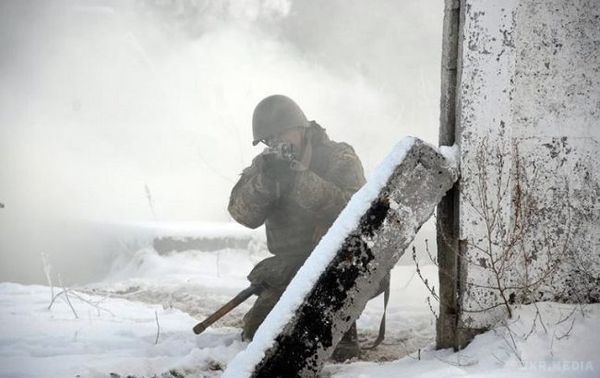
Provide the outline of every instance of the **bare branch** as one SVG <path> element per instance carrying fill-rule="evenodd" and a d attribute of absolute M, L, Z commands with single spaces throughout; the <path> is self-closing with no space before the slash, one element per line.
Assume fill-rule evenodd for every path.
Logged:
<path fill-rule="evenodd" d="M 157 311 L 155 309 L 155 317 L 157 328 L 156 338 L 155 341 L 155 345 L 157 345 L 159 340 L 160 332 L 160 325 L 159 323 Z"/>
<path fill-rule="evenodd" d="M 438 296 L 435 292 L 434 288 L 430 286 L 428 280 L 422 276 L 422 274 L 416 256 L 416 248 L 414 245 L 412 248 L 412 257 L 416 267 L 416 271 L 422 282 L 423 282 L 427 289 L 435 299 L 439 301 L 439 297 Z"/>
<path fill-rule="evenodd" d="M 59 274 L 58 276 L 58 280 L 60 285 L 62 286 L 65 298 L 71 309 L 76 319 L 79 319 L 79 317 L 72 304 L 69 298 L 67 290 L 63 284 L 61 278 Z"/>
<path fill-rule="evenodd" d="M 431 301 L 429 296 L 427 296 L 426 300 L 428 304 L 429 308 L 431 312 L 434 316 L 436 320 L 436 322 L 439 318 L 438 315 L 433 308 Z M 438 301 L 439 303 L 439 300 Z"/>
<path fill-rule="evenodd" d="M 569 337 L 572 330 L 574 326 L 575 320 L 576 320 L 575 317 L 573 317 L 569 328 L 563 335 L 559 336 L 556 337 L 557 340 L 561 340 L 561 339 Z"/>
<path fill-rule="evenodd" d="M 578 307 L 574 306 L 571 312 L 564 318 L 555 323 L 555 325 L 558 325 L 563 323 L 572 317 L 575 312 L 576 310 L 577 312 L 577 308 Z"/>
<path fill-rule="evenodd" d="M 434 257 L 430 251 L 428 240 L 429 239 L 425 239 L 425 249 L 428 256 L 430 260 L 434 265 L 438 266 L 437 258 Z"/>
<path fill-rule="evenodd" d="M 53 300 L 54 296 L 54 288 L 51 277 L 51 271 L 52 269 L 50 263 L 49 263 L 47 254 L 44 252 L 42 252 L 41 255 L 43 267 L 44 272 L 49 286 L 51 291 L 51 301 Z"/>

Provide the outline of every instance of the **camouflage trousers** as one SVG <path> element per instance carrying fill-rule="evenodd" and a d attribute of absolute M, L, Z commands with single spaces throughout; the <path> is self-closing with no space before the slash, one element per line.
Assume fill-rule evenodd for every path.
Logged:
<path fill-rule="evenodd" d="M 253 306 L 243 319 L 243 332 L 242 336 L 244 340 L 251 340 L 257 329 L 275 305 L 285 290 L 287 286 L 305 260 L 307 256 L 272 256 L 262 261 L 248 274 L 248 279 L 253 285 L 262 288 Z"/>
<path fill-rule="evenodd" d="M 288 282 L 287 282 L 282 286 L 268 286 L 262 285 L 263 289 L 259 294 L 252 308 L 247 312 L 243 318 L 243 327 L 242 340 L 252 340 L 256 331 L 268 314 L 276 304 L 285 290 Z M 380 284 L 380 288 L 373 297 L 382 294 L 389 282 L 390 277 L 388 272 Z M 354 333 L 356 333 L 356 328 L 354 325 Z M 295 266 L 294 273 L 298 269 Z"/>
<path fill-rule="evenodd" d="M 282 295 L 285 288 L 280 289 L 266 288 L 261 291 L 252 308 L 247 312 L 243 318 L 243 327 L 242 340 L 252 340 L 257 329 L 262 323 Z"/>

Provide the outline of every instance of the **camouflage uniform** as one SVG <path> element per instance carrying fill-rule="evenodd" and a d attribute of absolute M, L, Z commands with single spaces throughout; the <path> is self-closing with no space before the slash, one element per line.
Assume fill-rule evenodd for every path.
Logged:
<path fill-rule="evenodd" d="M 322 127 L 313 121 L 307 131 L 312 148 L 312 156 L 308 170 L 296 172 L 290 171 L 290 177 L 271 178 L 263 172 L 263 156 L 259 155 L 254 159 L 252 165 L 244 170 L 241 177 L 232 191 L 228 209 L 233 218 L 240 223 L 254 229 L 265 223 L 268 249 L 274 256 L 266 259 L 259 263 L 248 276 L 250 282 L 264 287 L 251 310 L 245 315 L 243 337 L 250 340 L 258 327 L 276 303 L 292 278 L 352 196 L 365 182 L 363 169 L 359 159 L 351 146 L 345 143 L 338 143 L 330 140 Z"/>

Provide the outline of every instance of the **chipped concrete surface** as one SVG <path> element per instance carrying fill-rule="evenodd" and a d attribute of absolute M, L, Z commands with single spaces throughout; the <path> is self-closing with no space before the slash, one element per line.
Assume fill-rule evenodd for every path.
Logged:
<path fill-rule="evenodd" d="M 458 328 L 483 329 L 506 317 L 507 308 L 495 304 L 503 301 L 503 294 L 512 303 L 542 300 L 585 302 L 600 300 L 598 281 L 600 269 L 600 37 L 600 2 L 587 0 L 564 1 L 556 0 L 511 0 L 499 2 L 468 0 L 462 6 L 462 33 L 460 37 L 459 82 L 457 89 L 457 141 L 461 149 L 461 169 L 459 209 L 459 232 L 461 267 L 459 275 L 460 309 Z M 489 260 L 507 251 L 511 254 L 502 267 L 499 286 Z"/>

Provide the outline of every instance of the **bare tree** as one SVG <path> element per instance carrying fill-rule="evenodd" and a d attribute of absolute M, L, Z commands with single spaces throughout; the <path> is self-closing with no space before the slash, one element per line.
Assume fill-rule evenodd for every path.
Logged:
<path fill-rule="evenodd" d="M 486 138 L 479 144 L 476 154 L 477 161 L 475 172 L 462 172 L 472 175 L 473 190 L 465 191 L 462 198 L 475 215 L 483 230 L 482 236 L 476 239 L 472 237 L 465 242 L 466 248 L 459 255 L 461 262 L 482 272 L 478 277 L 466 277 L 466 290 L 477 292 L 482 295 L 471 295 L 475 302 L 480 298 L 493 298 L 473 309 L 463 309 L 464 312 L 483 312 L 499 307 L 504 308 L 509 319 L 513 317 L 512 305 L 516 303 L 534 303 L 543 286 L 550 286 L 566 256 L 573 254 L 570 248 L 573 235 L 577 233 L 580 223 L 573 216 L 573 207 L 569 201 L 569 182 L 567 178 L 562 178 L 562 185 L 553 189 L 562 200 L 556 202 L 550 214 L 538 192 L 539 173 L 535 165 L 528 167 L 520 156 L 517 146 L 513 144 L 511 155 L 498 143 L 491 146 Z M 506 156 L 512 156 L 512 165 L 508 165 Z M 552 222 L 551 218 L 561 220 Z"/>

